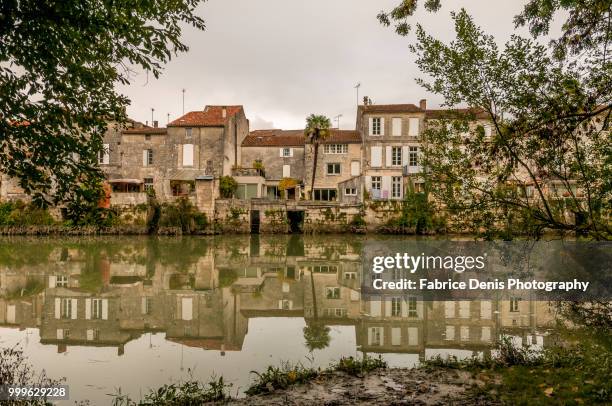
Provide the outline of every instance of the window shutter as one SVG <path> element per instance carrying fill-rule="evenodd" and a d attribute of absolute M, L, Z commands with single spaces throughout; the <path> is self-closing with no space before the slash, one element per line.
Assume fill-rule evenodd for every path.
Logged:
<path fill-rule="evenodd" d="M 78 315 L 77 308 L 78 303 L 77 299 L 71 299 L 72 303 L 71 301 L 72 312 L 71 317 L 74 321 L 75 318 L 76 320 Z"/>
<path fill-rule="evenodd" d="M 391 167 L 392 165 L 392 147 L 390 146 L 386 146 L 386 152 L 385 150 L 386 160 L 386 165 L 387 167 Z"/>
<path fill-rule="evenodd" d="M 283 178 L 289 178 L 291 175 L 290 165 L 283 165 Z"/>
<path fill-rule="evenodd" d="M 413 346 L 419 345 L 418 344 L 418 327 L 408 327 L 408 345 Z"/>
<path fill-rule="evenodd" d="M 61 299 L 59 298 L 55 298 L 55 319 L 60 319 L 61 317 Z"/>
<path fill-rule="evenodd" d="M 351 176 L 359 176 L 360 174 L 360 162 L 358 161 L 352 161 L 351 164 Z"/>
<path fill-rule="evenodd" d="M 181 302 L 182 312 L 181 311 L 182 316 L 182 320 L 187 321 L 191 321 L 193 318 L 193 299 L 191 298 L 182 298 Z"/>
<path fill-rule="evenodd" d="M 371 189 L 371 176 L 365 176 L 365 187 L 367 191 L 370 191 Z"/>
<path fill-rule="evenodd" d="M 383 136 L 385 135 L 385 119 L 381 117 L 380 120 L 380 127 L 381 125 L 380 135 Z"/>
<path fill-rule="evenodd" d="M 382 165 L 382 147 L 380 146 L 372 146 L 371 149 L 371 161 L 370 165 L 373 167 L 381 167 Z"/>
<path fill-rule="evenodd" d="M 401 302 L 401 313 L 402 317 L 408 317 L 408 302 L 406 299 L 402 299 Z"/>
<path fill-rule="evenodd" d="M 94 338 L 94 331 L 92 329 L 88 329 L 86 333 L 87 335 L 87 339 L 88 341 L 92 341 Z"/>
<path fill-rule="evenodd" d="M 103 299 L 102 302 L 102 319 L 104 320 L 108 320 L 108 299 Z"/>
<path fill-rule="evenodd" d="M 392 313 L 392 303 L 391 298 L 387 298 L 389 299 L 385 300 L 385 313 L 384 317 L 390 317 Z"/>
<path fill-rule="evenodd" d="M 455 302 L 453 301 L 445 301 L 445 318 L 454 318 L 455 316 Z"/>
<path fill-rule="evenodd" d="M 409 135 L 415 137 L 419 135 L 419 118 L 410 118 L 409 121 Z"/>
<path fill-rule="evenodd" d="M 142 297 L 141 300 L 141 314 L 147 314 L 147 299 L 146 297 Z"/>
<path fill-rule="evenodd" d="M 381 189 L 382 196 L 380 196 L 384 199 L 388 199 L 390 196 L 391 181 L 391 177 L 389 176 L 383 176 L 382 179 L 382 191 Z"/>
<path fill-rule="evenodd" d="M 90 320 L 91 318 L 91 299 L 87 298 L 86 300 L 85 298 L 85 318 L 86 320 Z"/>
<path fill-rule="evenodd" d="M 57 280 L 56 276 L 51 275 L 50 277 L 49 275 L 49 288 L 55 288 L 56 286 L 56 280 Z"/>
<path fill-rule="evenodd" d="M 290 152 L 289 156 L 292 157 L 293 157 L 293 148 L 289 148 L 289 152 Z"/>
<path fill-rule="evenodd" d="M 395 136 L 401 136 L 402 134 L 402 119 L 400 118 L 393 118 L 392 121 L 392 135 Z"/>
<path fill-rule="evenodd" d="M 408 165 L 409 161 L 409 147 L 407 146 L 403 146 L 402 149 L 402 166 L 404 166 Z"/>
<path fill-rule="evenodd" d="M 368 118 L 369 122 L 368 126 L 369 130 L 369 135 L 372 136 L 373 134 L 373 118 L 371 117 Z"/>
<path fill-rule="evenodd" d="M 192 144 L 183 144 L 183 166 L 193 166 L 194 162 L 194 145 Z"/>
<path fill-rule="evenodd" d="M 57 329 L 56 332 L 56 338 L 59 340 L 63 340 L 64 336 L 64 334 L 62 333 L 64 333 L 63 329 Z"/>
<path fill-rule="evenodd" d="M 147 166 L 148 162 L 148 152 L 145 148 L 145 150 L 143 150 L 143 166 Z"/>
<path fill-rule="evenodd" d="M 284 148 L 280 148 L 279 151 L 279 157 L 283 157 L 283 152 Z"/>
<path fill-rule="evenodd" d="M 373 337 L 373 328 L 368 328 L 368 345 L 372 345 Z"/>
<path fill-rule="evenodd" d="M 103 164 L 104 164 L 108 165 L 110 160 L 110 144 L 103 144 L 104 151 L 103 152 Z"/>

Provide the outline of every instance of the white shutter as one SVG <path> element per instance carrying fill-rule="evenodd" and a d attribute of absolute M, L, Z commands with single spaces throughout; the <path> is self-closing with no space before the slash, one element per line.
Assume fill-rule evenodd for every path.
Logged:
<path fill-rule="evenodd" d="M 390 317 L 392 313 L 392 302 L 390 298 L 387 299 L 389 300 L 385 300 L 385 317 Z"/>
<path fill-rule="evenodd" d="M 468 301 L 460 301 L 459 304 L 459 312 L 460 318 L 469 318 L 470 316 L 470 302 Z"/>
<path fill-rule="evenodd" d="M 449 325 L 447 325 L 446 328 L 446 340 L 454 340 L 455 338 L 455 326 Z"/>
<path fill-rule="evenodd" d="M 103 299 L 102 302 L 102 319 L 104 320 L 108 320 L 108 299 Z"/>
<path fill-rule="evenodd" d="M 393 118 L 392 121 L 392 135 L 395 136 L 401 136 L 402 130 L 402 119 L 400 118 Z"/>
<path fill-rule="evenodd" d="M 381 198 L 386 199 L 390 198 L 391 180 L 391 176 L 383 176 L 382 179 Z"/>
<path fill-rule="evenodd" d="M 408 304 L 407 300 L 403 299 L 402 298 L 401 305 L 401 313 L 402 317 L 407 317 L 408 315 Z"/>
<path fill-rule="evenodd" d="M 108 165 L 110 161 L 110 144 L 103 144 L 103 149 L 104 147 L 103 154 L 103 158 L 102 163 Z"/>
<path fill-rule="evenodd" d="M 289 148 L 289 156 L 292 157 L 293 157 L 293 148 Z"/>
<path fill-rule="evenodd" d="M 391 167 L 392 165 L 392 147 L 390 146 L 386 146 L 385 154 L 386 158 L 386 165 L 387 167 Z"/>
<path fill-rule="evenodd" d="M 58 340 L 62 340 L 64 338 L 64 334 L 62 333 L 64 333 L 63 329 L 57 329 L 56 332 L 56 337 Z"/>
<path fill-rule="evenodd" d="M 291 175 L 290 165 L 283 165 L 283 178 L 289 178 Z"/>
<path fill-rule="evenodd" d="M 367 341 L 368 345 L 372 345 L 373 332 L 373 328 L 369 328 L 367 329 L 368 333 L 368 337 Z"/>
<path fill-rule="evenodd" d="M 491 319 L 492 306 L 491 301 L 481 301 L 481 313 L 480 315 L 481 319 Z"/>
<path fill-rule="evenodd" d="M 56 287 L 57 277 L 52 275 L 50 276 L 49 277 L 49 288 L 54 288 Z"/>
<path fill-rule="evenodd" d="M 87 339 L 88 341 L 92 341 L 94 338 L 94 331 L 92 329 L 88 329 L 86 333 L 87 335 Z"/>
<path fill-rule="evenodd" d="M 419 122 L 420 122 L 419 118 L 410 118 L 409 121 L 409 136 L 413 136 L 415 137 L 419 135 Z"/>
<path fill-rule="evenodd" d="M 7 323 L 12 324 L 16 323 L 16 306 L 14 305 L 8 305 L 7 308 L 7 315 L 6 317 Z"/>
<path fill-rule="evenodd" d="M 360 162 L 358 161 L 352 161 L 351 164 L 351 176 L 359 176 L 360 174 Z"/>
<path fill-rule="evenodd" d="M 143 166 L 147 166 L 148 164 L 148 152 L 145 148 L 145 150 L 143 150 Z"/>
<path fill-rule="evenodd" d="M 391 329 L 391 345 L 396 346 L 402 345 L 401 344 L 401 328 L 395 327 Z"/>
<path fill-rule="evenodd" d="M 370 316 L 375 317 L 380 317 L 381 315 L 381 301 L 382 300 L 379 299 L 375 300 L 371 300 L 370 303 Z"/>
<path fill-rule="evenodd" d="M 470 337 L 469 326 L 461 326 L 460 329 L 461 341 L 468 341 Z"/>
<path fill-rule="evenodd" d="M 408 327 L 408 345 L 412 346 L 416 346 L 419 342 L 418 337 L 418 327 Z"/>
<path fill-rule="evenodd" d="M 71 299 L 71 309 L 72 313 L 71 315 L 71 319 L 75 320 L 78 316 L 77 305 L 78 307 L 78 300 L 76 299 Z"/>
<path fill-rule="evenodd" d="M 408 165 L 409 161 L 409 146 L 402 146 L 402 166 L 404 166 Z"/>
<path fill-rule="evenodd" d="M 92 302 L 90 298 L 86 298 L 88 299 L 85 299 L 85 318 L 86 320 L 90 320 L 91 318 L 91 304 Z"/>
<path fill-rule="evenodd" d="M 282 157 L 280 158 L 284 157 L 284 156 L 283 152 L 284 148 L 280 148 L 279 151 L 279 157 Z"/>
<path fill-rule="evenodd" d="M 146 297 L 142 297 L 141 300 L 141 314 L 145 315 L 146 313 L 147 315 L 147 299 Z"/>
<path fill-rule="evenodd" d="M 191 298 L 182 298 L 181 303 L 181 310 L 182 320 L 187 321 L 191 321 L 193 318 L 193 299 Z"/>
<path fill-rule="evenodd" d="M 365 176 L 365 189 L 368 191 L 372 190 L 371 189 L 371 176 Z"/>
<path fill-rule="evenodd" d="M 369 135 L 372 136 L 373 134 L 373 119 L 371 116 L 369 119 L 368 129 L 369 127 Z"/>
<path fill-rule="evenodd" d="M 484 326 L 482 327 L 481 336 L 481 341 L 486 342 L 490 342 L 491 340 L 491 328 L 488 326 Z"/>
<path fill-rule="evenodd" d="M 350 300 L 353 301 L 359 301 L 360 299 L 360 292 L 356 290 L 351 290 L 350 293 Z"/>
<path fill-rule="evenodd" d="M 445 301 L 445 318 L 455 318 L 455 302 L 453 301 Z"/>
<path fill-rule="evenodd" d="M 55 315 L 55 319 L 60 319 L 61 317 L 61 299 L 59 298 L 55 298 L 55 310 L 54 308 Z"/>
<path fill-rule="evenodd" d="M 383 346 L 385 341 L 384 340 L 384 327 L 380 327 L 379 330 L 380 328 L 380 345 Z"/>
<path fill-rule="evenodd" d="M 370 165 L 373 167 L 381 167 L 382 165 L 382 146 L 372 146 L 371 149 L 371 161 Z"/>
<path fill-rule="evenodd" d="M 183 144 L 183 166 L 193 166 L 194 162 L 194 145 L 192 144 Z"/>
<path fill-rule="evenodd" d="M 383 136 L 385 135 L 385 119 L 381 117 L 380 120 L 380 135 Z"/>

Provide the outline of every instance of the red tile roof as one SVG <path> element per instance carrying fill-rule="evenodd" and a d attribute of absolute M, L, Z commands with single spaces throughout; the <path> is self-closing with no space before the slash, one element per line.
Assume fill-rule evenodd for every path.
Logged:
<path fill-rule="evenodd" d="M 424 112 L 419 107 L 413 104 L 388 104 L 386 105 L 368 105 L 366 106 L 362 105 L 358 106 L 359 112 L 370 113 L 415 113 Z"/>
<path fill-rule="evenodd" d="M 425 111 L 426 115 L 426 118 L 431 119 L 451 118 L 462 115 L 466 115 L 473 116 L 477 119 L 486 119 L 490 118 L 487 112 L 482 109 L 464 108 L 459 108 L 455 109 L 436 109 L 438 110 L 429 109 Z"/>
<path fill-rule="evenodd" d="M 124 134 L 141 134 L 152 135 L 150 134 L 159 135 L 163 135 L 167 134 L 167 129 L 165 128 L 161 128 L 146 126 L 141 126 L 143 127 L 136 128 L 132 128 L 126 129 L 121 132 Z"/>
<path fill-rule="evenodd" d="M 177 119 L 169 123 L 167 127 L 205 127 L 209 126 L 216 127 L 225 125 L 229 119 L 243 110 L 243 106 L 238 105 L 236 106 L 206 106 L 203 111 L 192 111 Z M 223 110 L 226 109 L 226 118 L 223 117 Z"/>
<path fill-rule="evenodd" d="M 261 130 L 253 131 L 243 140 L 242 147 L 303 147 L 306 142 L 306 138 L 304 134 L 304 130 L 282 130 L 275 129 L 271 130 Z M 358 131 L 332 129 L 328 138 L 322 142 L 323 144 L 342 143 L 361 143 L 361 137 Z"/>

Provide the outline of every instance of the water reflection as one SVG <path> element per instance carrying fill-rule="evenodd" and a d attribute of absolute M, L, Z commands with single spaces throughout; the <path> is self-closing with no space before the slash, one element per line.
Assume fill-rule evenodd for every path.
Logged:
<path fill-rule="evenodd" d="M 363 237 L 237 236 L 231 237 L 168 239 L 129 238 L 62 240 L 1 240 L 0 245 L 0 346 L 34 339 L 38 341 L 25 349 L 38 367 L 52 369 L 59 358 L 50 355 L 71 353 L 72 366 L 56 366 L 56 371 L 77 387 L 71 390 L 82 397 L 100 399 L 118 386 L 138 394 L 141 390 L 182 377 L 180 373 L 198 364 L 197 377 L 206 378 L 213 373 L 228 375 L 243 389 L 249 380 L 249 371 L 292 358 L 298 361 L 312 351 L 315 362 L 323 366 L 342 355 L 353 355 L 357 352 L 383 355 L 394 366 L 410 366 L 421 360 L 438 354 L 464 356 L 490 351 L 491 345 L 500 334 L 512 335 L 519 343 L 546 346 L 553 335 L 549 334 L 555 314 L 547 302 L 495 300 L 469 301 L 423 301 L 410 297 L 390 301 L 364 300 L 361 295 Z M 94 379 L 89 381 L 79 374 L 85 366 Z M 127 362 L 120 362 L 131 350 L 135 355 Z M 173 368 L 179 358 L 179 371 Z"/>

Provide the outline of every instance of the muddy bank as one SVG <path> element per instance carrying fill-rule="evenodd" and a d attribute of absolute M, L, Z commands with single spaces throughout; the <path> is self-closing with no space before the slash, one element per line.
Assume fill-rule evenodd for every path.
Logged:
<path fill-rule="evenodd" d="M 284 390 L 276 390 L 269 394 L 252 396 L 244 399 L 233 400 L 227 403 L 231 405 L 370 405 L 376 404 L 413 405 L 491 405 L 496 403 L 481 393 L 477 395 L 470 389 L 484 386 L 485 382 L 473 377 L 471 372 L 448 369 L 435 369 L 431 370 L 417 369 L 381 369 L 370 373 L 362 377 L 355 377 L 342 372 L 334 372 L 326 373 L 303 385 L 296 385 Z"/>

